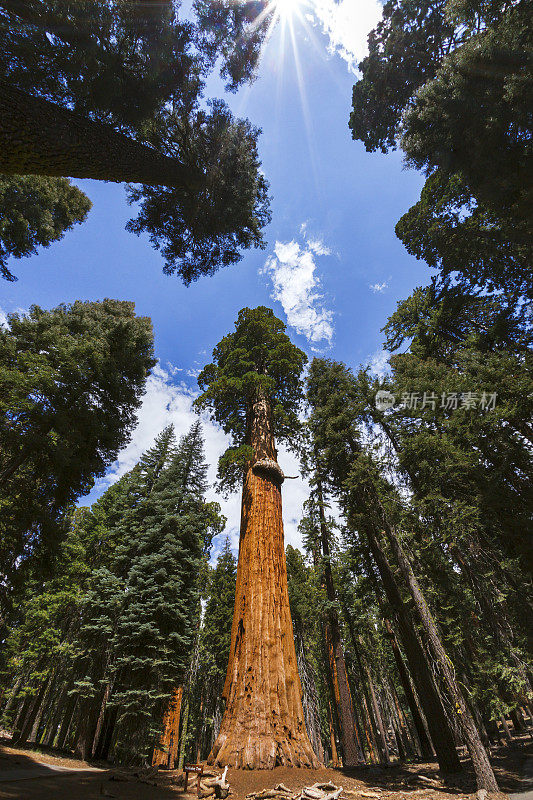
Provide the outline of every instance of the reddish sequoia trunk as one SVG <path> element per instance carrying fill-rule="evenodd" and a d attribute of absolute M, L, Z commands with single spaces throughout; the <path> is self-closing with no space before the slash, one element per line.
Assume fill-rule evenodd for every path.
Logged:
<path fill-rule="evenodd" d="M 163 765 L 171 769 L 175 768 L 178 755 L 179 739 L 179 731 L 183 688 L 179 687 L 173 691 L 169 704 L 163 718 L 163 730 L 158 748 L 154 749 L 152 761 L 153 766 Z"/>
<path fill-rule="evenodd" d="M 334 768 L 342 768 L 342 763 L 339 758 L 336 745 L 335 735 L 333 723 L 333 718 L 331 706 L 331 703 L 328 702 L 328 717 L 330 737 L 331 755 L 332 764 L 330 765 Z"/>
<path fill-rule="evenodd" d="M 259 394 L 249 411 L 248 442 L 254 449 L 255 461 L 247 467 L 242 494 L 241 529 L 234 615 L 232 627 L 230 656 L 223 696 L 227 703 L 219 734 L 207 763 L 245 768 L 273 768 L 277 765 L 317 767 L 319 763 L 310 743 L 305 727 L 288 594 L 281 503 L 281 484 L 284 476 L 277 464 L 271 424 L 271 413 L 267 399 Z"/>

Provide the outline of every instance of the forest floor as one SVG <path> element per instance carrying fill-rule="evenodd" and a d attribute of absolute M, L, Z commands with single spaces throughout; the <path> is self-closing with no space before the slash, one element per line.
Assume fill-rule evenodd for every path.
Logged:
<path fill-rule="evenodd" d="M 44 750 L 12 748 L 5 739 L 0 745 L 0 798 L 12 800 L 100 800 L 105 797 L 128 800 L 195 800 L 195 781 L 191 779 L 188 794 L 175 785 L 180 775 L 179 771 L 159 772 L 157 776 L 117 768 L 105 763 L 88 763 Z M 228 800 L 244 800 L 248 794 L 275 787 L 280 782 L 295 792 L 312 783 L 330 781 L 344 788 L 340 800 L 472 800 L 476 800 L 474 779 L 469 769 L 460 778 L 443 781 L 434 763 L 419 763 L 406 765 L 395 765 L 388 768 L 368 767 L 350 771 L 325 768 L 317 770 L 295 769 L 280 767 L 270 771 L 248 771 L 229 769 L 228 776 L 231 792 Z M 533 744 L 530 738 L 523 738 L 509 746 L 495 749 L 491 759 L 503 793 L 524 793 L 533 788 L 533 775 L 530 770 L 533 754 Z"/>

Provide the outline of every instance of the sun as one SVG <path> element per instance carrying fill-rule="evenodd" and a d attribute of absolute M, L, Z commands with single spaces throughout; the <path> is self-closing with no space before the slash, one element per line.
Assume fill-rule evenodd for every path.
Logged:
<path fill-rule="evenodd" d="M 292 17 L 302 4 L 302 0 L 275 0 L 275 4 L 276 10 L 278 14 L 281 18 L 287 18 Z"/>

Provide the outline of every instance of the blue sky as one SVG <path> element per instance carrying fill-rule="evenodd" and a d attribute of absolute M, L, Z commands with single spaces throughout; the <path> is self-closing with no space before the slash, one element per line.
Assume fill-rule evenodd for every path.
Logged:
<path fill-rule="evenodd" d="M 174 420 L 179 434 L 192 422 L 191 400 L 196 390 L 195 375 L 222 336 L 230 331 L 241 307 L 268 304 L 288 325 L 287 334 L 312 357 L 314 351 L 356 367 L 361 363 L 382 363 L 380 330 L 398 301 L 408 296 L 415 286 L 429 283 L 430 269 L 407 254 L 394 233 L 395 221 L 419 198 L 422 176 L 403 167 L 400 154 L 370 154 L 352 138 L 348 126 L 355 61 L 364 55 L 364 42 L 379 13 L 378 0 L 315 0 L 314 7 L 302 8 L 292 18 L 297 55 L 295 59 L 289 25 L 279 24 L 267 44 L 255 84 L 225 98 L 237 116 L 245 116 L 262 129 L 259 151 L 272 194 L 272 222 L 265 232 L 267 250 L 247 252 L 240 263 L 185 288 L 175 276 L 162 275 L 163 260 L 147 241 L 123 230 L 130 215 L 123 186 L 83 180 L 77 182 L 94 204 L 87 221 L 66 234 L 65 238 L 33 258 L 10 262 L 19 281 L 0 285 L 0 306 L 4 312 L 27 308 L 33 303 L 46 307 L 76 300 L 108 297 L 135 300 L 137 313 L 152 317 L 159 365 L 152 378 L 131 444 L 85 502 L 95 499 L 109 483 L 129 467 L 167 421 Z M 296 526 L 307 489 L 304 481 L 292 481 L 284 486 L 284 512 L 287 540 L 298 545 Z M 225 437 L 210 424 L 205 425 L 207 455 L 214 467 Z M 238 497 L 223 502 L 233 543 L 238 540 Z M 214 79 L 208 89 L 211 96 L 223 96 L 219 81 Z M 293 459 L 286 454 L 285 472 L 295 475 Z"/>

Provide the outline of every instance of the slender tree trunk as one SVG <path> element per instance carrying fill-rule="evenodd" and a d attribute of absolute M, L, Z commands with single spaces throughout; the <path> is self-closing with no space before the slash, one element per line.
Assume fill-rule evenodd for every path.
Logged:
<path fill-rule="evenodd" d="M 331 701 L 328 701 L 328 720 L 330 736 L 330 744 L 332 759 L 332 766 L 335 768 L 340 768 L 342 764 L 339 758 L 336 745 L 334 725 L 333 724 L 333 717 L 331 705 Z"/>
<path fill-rule="evenodd" d="M 104 693 L 102 699 L 90 750 L 91 757 L 94 758 L 97 750 L 102 730 L 105 713 L 111 690 L 111 684 L 109 681 L 105 687 Z"/>
<path fill-rule="evenodd" d="M 398 727 L 399 731 L 407 758 L 411 758 L 415 755 L 415 751 L 402 708 L 395 688 L 392 682 L 388 680 L 388 684 L 393 705 L 395 716 L 398 722 Z"/>
<path fill-rule="evenodd" d="M 34 729 L 34 724 L 44 706 L 43 704 L 49 687 L 50 677 L 41 683 L 37 692 L 31 699 L 31 701 L 28 705 L 25 713 L 21 719 L 18 728 L 13 734 L 12 741 L 18 745 L 22 744 L 30 739 Z"/>
<path fill-rule="evenodd" d="M 36 743 L 37 741 L 39 729 L 49 696 L 53 681 L 53 674 L 50 674 L 44 686 L 44 691 L 41 697 L 28 739 L 29 743 Z"/>
<path fill-rule="evenodd" d="M 76 740 L 74 749 L 76 757 L 82 760 L 87 760 L 91 755 L 91 750 L 95 734 L 101 703 L 98 703 L 98 699 L 93 698 L 81 701 L 78 719 L 78 725 L 76 733 Z"/>
<path fill-rule="evenodd" d="M 234 614 L 232 627 L 230 656 L 223 695 L 227 701 L 220 732 L 209 757 L 209 763 L 247 768 L 272 768 L 277 765 L 296 766 L 318 766 L 305 726 L 288 594 L 281 505 L 281 486 L 283 474 L 277 463 L 272 430 L 271 409 L 265 396 L 259 393 L 249 411 L 247 443 L 254 448 L 254 461 L 246 469 L 242 499 L 241 528 Z"/>
<path fill-rule="evenodd" d="M 0 174 L 31 174 L 85 178 L 110 181 L 140 183 L 188 188 L 193 190 L 201 186 L 201 175 L 193 173 L 176 159 L 169 158 L 150 147 L 115 131 L 110 125 L 94 121 L 47 100 L 29 94 L 10 85 L 8 81 L 0 80 Z"/>
<path fill-rule="evenodd" d="M 431 760 L 434 756 L 434 750 L 421 713 L 411 682 L 408 671 L 406 667 L 395 635 L 389 620 L 384 617 L 384 622 L 393 652 L 400 679 L 413 721 L 421 749 L 421 756 L 426 759 Z"/>
<path fill-rule="evenodd" d="M 381 577 L 386 596 L 396 615 L 398 628 L 410 669 L 425 715 L 439 764 L 443 772 L 452 773 L 461 771 L 461 766 L 455 746 L 453 734 L 447 719 L 424 652 L 409 611 L 403 601 L 390 565 L 372 526 L 368 526 L 366 532 L 371 552 Z"/>
<path fill-rule="evenodd" d="M 388 748 L 383 745 L 383 738 L 375 715 L 373 712 L 374 707 L 372 701 L 366 679 L 366 673 L 360 648 L 360 641 L 356 635 L 354 628 L 352 616 L 344 602 L 342 602 L 342 612 L 348 628 L 350 639 L 360 675 L 364 698 L 364 704 L 372 726 L 374 744 L 380 755 L 380 760 L 385 763 L 389 763 L 389 757 Z M 381 745 L 378 749 L 377 745 L 377 739 L 379 738 Z"/>
<path fill-rule="evenodd" d="M 390 763 L 390 755 L 387 742 L 385 730 L 371 674 L 367 664 L 363 657 L 363 665 L 368 683 L 371 702 L 374 715 L 378 729 L 384 761 L 388 764 Z"/>
<path fill-rule="evenodd" d="M 455 677 L 452 664 L 443 646 L 438 630 L 412 568 L 395 532 L 389 525 L 384 524 L 385 534 L 396 559 L 402 575 L 409 589 L 420 624 L 427 638 L 427 642 L 438 665 L 446 691 L 454 706 L 459 727 L 465 739 L 474 767 L 478 788 L 493 792 L 499 791 L 496 779 L 486 752 L 474 722 Z"/>
<path fill-rule="evenodd" d="M 163 719 L 163 730 L 158 747 L 154 749 L 152 764 L 155 766 L 164 766 L 170 769 L 174 769 L 177 763 L 179 743 L 179 734 L 181 710 L 183 694 L 183 687 L 179 687 L 173 691 Z"/>
<path fill-rule="evenodd" d="M 328 647 L 332 669 L 334 673 L 335 698 L 340 725 L 343 750 L 343 761 L 344 767 L 351 767 L 361 765 L 364 761 L 361 745 L 357 733 L 355 715 L 348 679 L 336 603 L 337 599 L 332 575 L 329 536 L 325 515 L 322 483 L 317 472 L 315 476 L 318 500 L 323 572 L 328 604 L 327 616 L 328 620 L 327 630 L 330 637 Z"/>
<path fill-rule="evenodd" d="M 516 733 L 520 734 L 524 732 L 525 728 L 523 721 L 519 712 L 516 708 L 510 711 L 510 717 L 513 724 L 513 728 Z"/>
<path fill-rule="evenodd" d="M 72 695 L 69 700 L 66 706 L 64 715 L 62 720 L 57 742 L 57 748 L 61 750 L 65 748 L 73 719 L 78 699 L 76 695 Z"/>
<path fill-rule="evenodd" d="M 11 742 L 16 745 L 24 741 L 23 735 L 24 731 L 27 727 L 26 721 L 28 719 L 34 705 L 37 701 L 37 697 L 34 695 L 27 695 L 24 699 L 16 717 L 13 728 Z"/>
<path fill-rule="evenodd" d="M 185 754 L 187 743 L 188 722 L 189 716 L 189 700 L 186 696 L 183 705 L 183 718 L 181 740 L 179 751 L 179 757 L 178 766 L 179 770 L 182 770 L 185 762 Z"/>
<path fill-rule="evenodd" d="M 71 684 L 67 682 L 63 686 L 58 696 L 53 699 L 53 710 L 48 723 L 43 743 L 46 747 L 53 747 L 61 717 L 64 712 L 65 703 L 68 703 L 67 694 Z"/>
<path fill-rule="evenodd" d="M 502 726 L 505 738 L 509 744 L 513 742 L 513 738 L 505 716 L 504 714 L 500 714 L 500 719 Z"/>
<path fill-rule="evenodd" d="M 116 722 L 118 715 L 118 707 L 109 708 L 108 705 L 104 718 L 103 728 L 95 754 L 95 758 L 102 760 L 108 760 L 109 755 L 111 748 Z"/>
<path fill-rule="evenodd" d="M 295 642 L 297 658 L 297 664 L 302 686 L 302 702 L 304 713 L 306 727 L 314 752 L 321 763 L 324 763 L 324 750 L 321 737 L 320 719 L 319 710 L 319 701 L 314 672 L 307 659 L 303 634 L 297 632 L 297 626 L 295 629 Z"/>
<path fill-rule="evenodd" d="M 23 677 L 22 675 L 17 678 L 7 699 L 6 704 L 2 712 L 4 717 L 10 713 L 16 701 L 18 692 L 23 681 Z"/>

